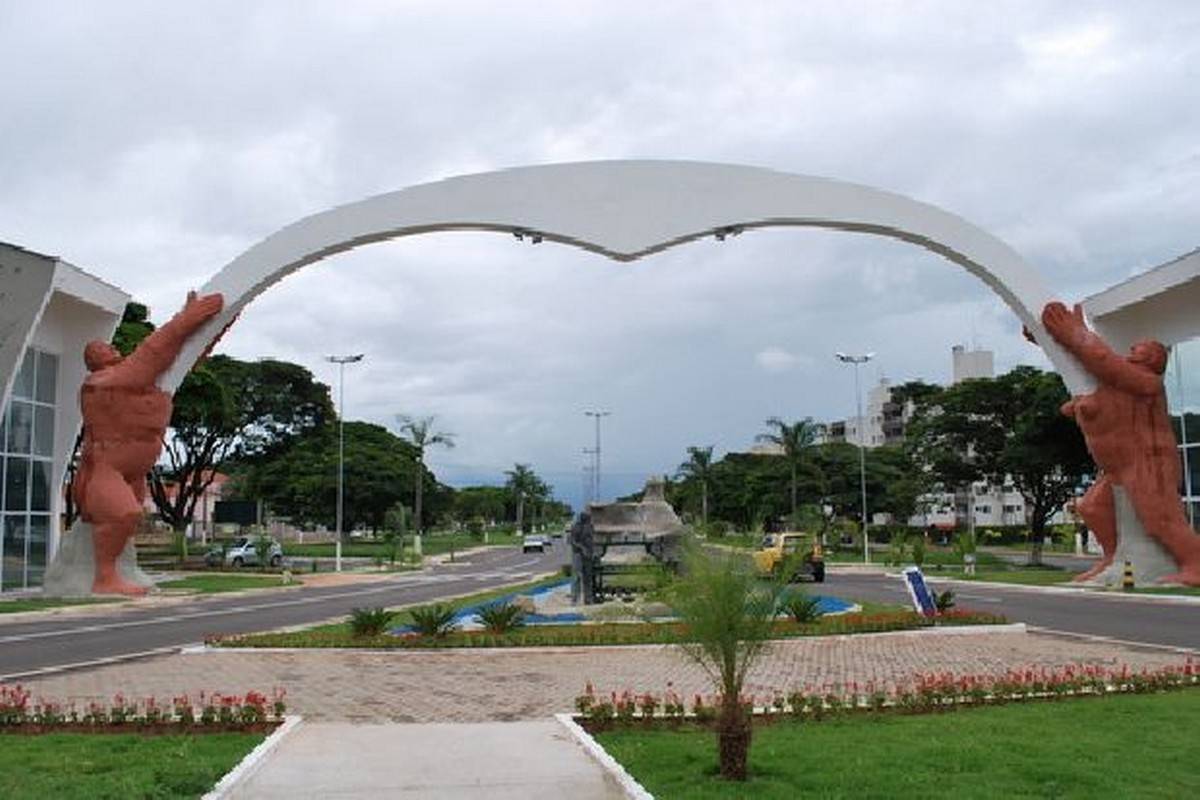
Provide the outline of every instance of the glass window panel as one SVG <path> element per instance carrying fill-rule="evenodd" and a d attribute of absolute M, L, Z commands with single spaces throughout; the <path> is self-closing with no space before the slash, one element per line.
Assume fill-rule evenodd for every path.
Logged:
<path fill-rule="evenodd" d="M 55 403 L 56 396 L 58 357 L 50 353 L 40 352 L 38 356 L 35 399 L 45 403 Z"/>
<path fill-rule="evenodd" d="M 26 511 L 28 499 L 27 493 L 29 478 L 29 458 L 9 457 L 6 459 L 4 503 L 6 511 Z"/>
<path fill-rule="evenodd" d="M 44 512 L 50 510 L 50 477 L 52 462 L 35 460 L 32 463 L 30 494 L 30 511 L 40 511 Z"/>
<path fill-rule="evenodd" d="M 53 457 L 55 410 L 52 406 L 34 406 L 33 447 L 34 454 L 49 457 Z"/>
<path fill-rule="evenodd" d="M 7 449 L 7 422 L 11 405 L 11 401 L 10 404 L 4 408 L 3 413 L 0 417 L 0 452 L 5 452 Z"/>
<path fill-rule="evenodd" d="M 26 586 L 42 585 L 46 564 L 49 527 L 49 515 L 31 515 L 29 522 L 29 537 L 26 566 Z"/>
<path fill-rule="evenodd" d="M 13 396 L 18 398 L 31 399 L 33 395 L 36 354 L 33 349 L 26 349 L 22 363 L 17 375 L 13 391 Z"/>
<path fill-rule="evenodd" d="M 1190 491 L 1185 493 L 1195 497 L 1200 497 L 1200 446 L 1189 446 L 1187 449 L 1187 465 L 1190 476 Z"/>
<path fill-rule="evenodd" d="M 0 580 L 3 589 L 23 588 L 25 584 L 24 572 L 25 560 L 26 516 L 22 515 L 10 515 L 4 515 L 2 554 L 3 565 L 0 569 Z"/>
<path fill-rule="evenodd" d="M 13 401 L 9 417 L 9 423 L 6 441 L 6 451 L 12 453 L 29 453 L 32 439 L 32 406 L 29 402 Z"/>

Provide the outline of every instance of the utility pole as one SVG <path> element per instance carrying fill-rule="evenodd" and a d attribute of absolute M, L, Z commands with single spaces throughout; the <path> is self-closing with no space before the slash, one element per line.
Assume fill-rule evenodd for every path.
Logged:
<path fill-rule="evenodd" d="M 855 356 L 839 352 L 834 355 L 838 360 L 844 363 L 850 363 L 854 365 L 858 437 L 859 442 L 860 480 L 864 563 L 870 563 L 869 549 L 868 520 L 865 475 L 865 455 L 864 434 L 865 422 L 862 411 L 860 380 L 859 374 L 861 365 L 868 362 L 875 356 L 874 352 Z"/>
<path fill-rule="evenodd" d="M 364 354 L 341 356 L 327 356 L 326 360 L 339 365 L 339 440 L 338 463 L 338 481 L 336 513 L 335 571 L 342 572 L 342 549 L 344 502 L 344 368 L 347 363 L 356 363 L 363 360 Z"/>
<path fill-rule="evenodd" d="M 593 453 L 594 457 L 594 501 L 598 504 L 601 500 L 601 431 L 600 424 L 603 417 L 610 416 L 612 412 L 608 411 L 594 410 L 589 410 L 584 412 L 585 416 L 595 417 L 595 444 Z"/>

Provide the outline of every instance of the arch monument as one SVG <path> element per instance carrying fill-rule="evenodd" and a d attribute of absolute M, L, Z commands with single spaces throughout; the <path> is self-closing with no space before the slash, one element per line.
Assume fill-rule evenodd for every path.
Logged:
<path fill-rule="evenodd" d="M 1095 376 L 1043 326 L 1043 309 L 1054 299 L 1036 271 L 1004 242 L 954 214 L 901 195 L 851 183 L 746 166 L 702 162 L 637 160 L 586 162 L 524 167 L 446 179 L 368 198 L 306 217 L 272 234 L 230 262 L 200 289 L 201 296 L 221 295 L 224 304 L 183 343 L 173 364 L 158 377 L 157 385 L 165 394 L 173 393 L 191 367 L 254 298 L 300 267 L 369 243 L 439 231 L 493 231 L 534 243 L 553 242 L 575 246 L 621 262 L 633 261 L 677 245 L 711 236 L 722 240 L 750 229 L 780 227 L 823 228 L 879 235 L 911 243 L 938 254 L 979 278 L 1008 305 L 1046 354 L 1074 396 L 1089 394 L 1098 387 Z M 1116 500 L 1122 540 L 1151 542 L 1119 493 Z M 1157 576 L 1174 570 L 1169 562 Z"/>

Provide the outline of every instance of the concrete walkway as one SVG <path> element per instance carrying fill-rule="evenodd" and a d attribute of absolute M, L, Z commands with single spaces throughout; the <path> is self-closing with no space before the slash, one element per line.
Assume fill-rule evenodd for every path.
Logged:
<path fill-rule="evenodd" d="M 569 797 L 573 800 L 615 800 L 625 795 L 556 720 L 501 723 L 448 724 L 403 724 L 303 723 L 283 740 L 262 766 L 228 795 L 237 799 L 362 798 L 399 797 L 426 798 L 487 798 L 491 800 L 532 800 Z"/>

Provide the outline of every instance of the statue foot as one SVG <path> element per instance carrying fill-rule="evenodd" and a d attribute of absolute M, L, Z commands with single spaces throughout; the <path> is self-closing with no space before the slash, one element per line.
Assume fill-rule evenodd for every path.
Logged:
<path fill-rule="evenodd" d="M 1200 564 L 1194 565 L 1185 565 L 1182 570 L 1176 573 L 1165 576 L 1155 583 L 1181 584 L 1187 586 L 1200 586 Z"/>
<path fill-rule="evenodd" d="M 1084 572 L 1072 579 L 1072 582 L 1082 582 L 1090 580 L 1094 578 L 1112 565 L 1113 562 L 1112 558 L 1102 558 L 1098 563 Z"/>
<path fill-rule="evenodd" d="M 148 591 L 147 587 L 117 578 L 105 580 L 96 579 L 93 584 L 92 594 L 135 596 L 145 595 Z"/>

